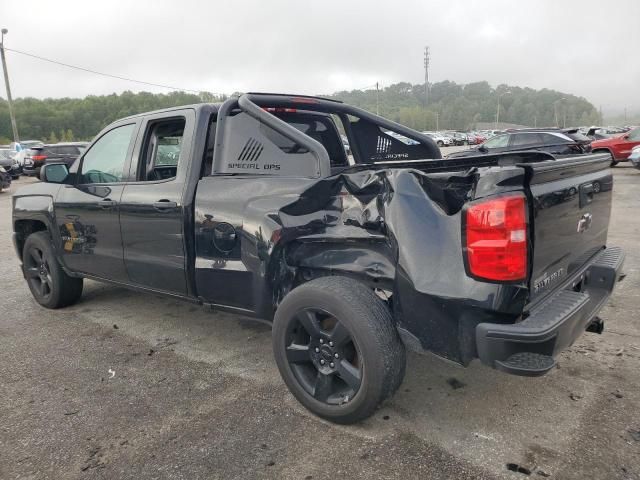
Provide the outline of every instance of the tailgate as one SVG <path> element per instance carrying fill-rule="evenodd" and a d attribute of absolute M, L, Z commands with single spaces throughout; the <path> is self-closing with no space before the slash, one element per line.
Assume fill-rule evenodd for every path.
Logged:
<path fill-rule="evenodd" d="M 531 227 L 533 250 L 530 283 L 531 303 L 539 301 L 572 275 L 606 244 L 612 197 L 613 180 L 610 168 L 610 159 L 609 155 L 595 154 L 577 156 L 536 164 L 522 165 L 528 172 L 532 208 Z"/>

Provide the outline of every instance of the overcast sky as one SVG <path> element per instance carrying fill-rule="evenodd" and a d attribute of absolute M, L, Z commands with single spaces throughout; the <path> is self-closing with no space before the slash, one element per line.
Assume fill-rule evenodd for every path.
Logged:
<path fill-rule="evenodd" d="M 640 0 L 603 1 L 515 0 L 510 1 L 342 0 L 126 1 L 0 0 L 0 26 L 10 29 L 4 44 L 10 48 L 99 71 L 182 88 L 227 93 L 238 91 L 274 91 L 312 94 L 372 86 L 378 80 L 383 86 L 400 81 L 424 82 L 423 51 L 425 44 L 431 47 L 430 81 L 449 80 L 460 83 L 487 80 L 494 86 L 501 83 L 538 88 L 549 88 L 583 96 L 609 113 L 640 110 Z M 78 97 L 132 90 L 169 91 L 78 71 L 7 52 L 14 97 Z"/>

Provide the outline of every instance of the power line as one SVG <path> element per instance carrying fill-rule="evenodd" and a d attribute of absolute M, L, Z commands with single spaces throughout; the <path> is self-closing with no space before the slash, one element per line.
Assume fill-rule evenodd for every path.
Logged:
<path fill-rule="evenodd" d="M 106 73 L 95 71 L 90 69 L 69 64 L 50 59 L 33 54 L 5 47 L 5 50 L 22 55 L 34 58 L 40 60 L 74 69 L 103 76 L 150 86 L 165 88 L 180 91 L 195 93 L 197 94 L 201 92 L 197 90 L 189 89 L 143 81 Z"/>

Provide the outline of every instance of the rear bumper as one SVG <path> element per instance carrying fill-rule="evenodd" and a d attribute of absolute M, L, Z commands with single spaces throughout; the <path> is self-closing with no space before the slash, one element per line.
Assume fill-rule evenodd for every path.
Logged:
<path fill-rule="evenodd" d="M 597 254 L 591 261 L 571 278 L 564 286 L 531 310 L 528 317 L 519 323 L 511 324 L 479 323 L 476 328 L 476 343 L 479 358 L 484 364 L 511 374 L 530 376 L 542 375 L 555 366 L 555 356 L 568 347 L 586 330 L 608 299 L 621 275 L 624 259 L 624 252 L 619 247 L 610 247 Z"/>

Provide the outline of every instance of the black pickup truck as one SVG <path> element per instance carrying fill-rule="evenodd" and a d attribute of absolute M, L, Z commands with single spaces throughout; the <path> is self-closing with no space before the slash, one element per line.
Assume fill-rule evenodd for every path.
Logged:
<path fill-rule="evenodd" d="M 405 370 L 405 350 L 428 351 L 466 366 L 474 358 L 493 368 L 516 375 L 541 375 L 554 368 L 556 355 L 587 330 L 601 332 L 602 320 L 597 316 L 621 275 L 623 251 L 606 245 L 612 195 L 610 156 L 597 154 L 555 158 L 546 152 L 522 152 L 445 160 L 430 137 L 343 103 L 315 97 L 268 94 L 246 94 L 219 104 L 202 104 L 158 111 L 122 119 L 105 128 L 70 168 L 63 164 L 47 164 L 41 171 L 42 182 L 21 188 L 13 197 L 14 244 L 28 285 L 36 301 L 48 308 L 66 307 L 80 299 L 84 277 L 162 294 L 273 322 L 273 348 L 277 365 L 292 394 L 313 413 L 339 423 L 362 420 L 400 386 Z M 347 136 L 352 155 L 346 153 L 340 133 Z"/>

